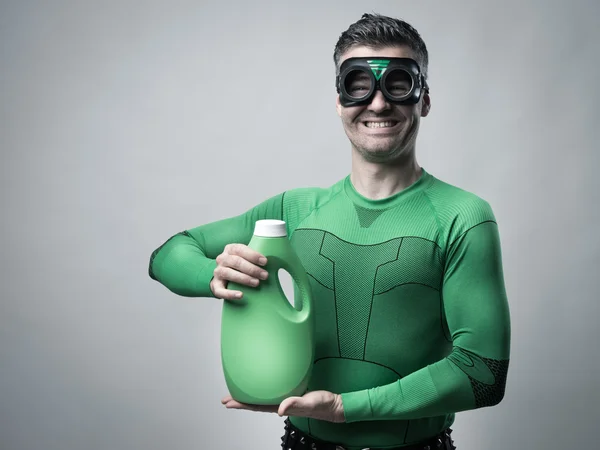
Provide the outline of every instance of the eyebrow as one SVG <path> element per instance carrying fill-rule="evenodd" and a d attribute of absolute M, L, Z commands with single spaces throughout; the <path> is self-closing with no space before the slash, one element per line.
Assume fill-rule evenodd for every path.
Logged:
<path fill-rule="evenodd" d="M 364 73 L 365 72 L 361 72 L 355 76 L 354 77 L 355 80 L 369 80 L 369 76 Z"/>

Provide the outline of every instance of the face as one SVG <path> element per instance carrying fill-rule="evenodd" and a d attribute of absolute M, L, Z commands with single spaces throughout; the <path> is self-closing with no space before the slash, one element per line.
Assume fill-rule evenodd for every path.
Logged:
<path fill-rule="evenodd" d="M 352 145 L 354 151 L 367 161 L 378 163 L 390 163 L 402 161 L 413 155 L 421 117 L 427 116 L 430 108 L 430 99 L 428 94 L 424 94 L 418 103 L 413 105 L 397 105 L 387 101 L 381 92 L 377 90 L 370 104 L 348 107 L 341 106 L 338 94 L 336 101 L 336 109 L 341 118 L 344 129 Z M 412 51 L 407 47 L 384 47 L 377 50 L 362 46 L 355 46 L 342 55 L 340 62 L 352 57 L 400 57 L 416 59 Z"/>

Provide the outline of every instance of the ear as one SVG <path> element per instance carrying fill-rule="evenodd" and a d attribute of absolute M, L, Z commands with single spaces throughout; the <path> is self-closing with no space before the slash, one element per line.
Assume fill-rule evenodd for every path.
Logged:
<path fill-rule="evenodd" d="M 431 99 L 429 93 L 425 93 L 423 96 L 422 100 L 421 111 L 421 117 L 425 117 L 429 114 L 431 107 Z"/>
<path fill-rule="evenodd" d="M 341 110 L 342 106 L 340 102 L 340 98 L 339 93 L 336 97 L 336 110 L 339 116 L 341 117 Z"/>

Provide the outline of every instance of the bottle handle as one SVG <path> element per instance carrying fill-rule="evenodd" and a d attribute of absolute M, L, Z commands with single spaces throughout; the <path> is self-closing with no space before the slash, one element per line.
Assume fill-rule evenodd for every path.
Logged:
<path fill-rule="evenodd" d="M 299 299 L 294 295 L 294 305 L 291 305 L 288 300 L 289 306 L 296 312 L 301 315 L 301 319 L 302 319 L 310 314 L 312 307 L 312 299 L 310 289 L 310 284 L 308 276 L 298 258 L 293 265 L 285 260 L 280 260 L 280 267 L 289 273 L 295 284 L 294 294 L 297 292 L 299 293 Z M 300 301 L 300 305 L 298 307 L 298 300 Z M 279 279 L 278 282 L 280 284 Z"/>

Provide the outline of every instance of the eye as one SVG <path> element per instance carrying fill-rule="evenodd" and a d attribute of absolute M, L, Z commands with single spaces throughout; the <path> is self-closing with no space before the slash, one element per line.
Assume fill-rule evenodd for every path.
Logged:
<path fill-rule="evenodd" d="M 396 94 L 408 93 L 409 91 L 411 86 L 407 83 L 395 83 L 388 87 L 389 91 Z"/>
<path fill-rule="evenodd" d="M 345 91 L 350 95 L 354 97 L 361 97 L 366 95 L 369 91 L 371 87 L 371 80 L 369 76 L 362 70 L 354 70 L 346 74 L 344 81 Z"/>
<path fill-rule="evenodd" d="M 353 93 L 357 93 L 366 92 L 369 90 L 368 86 L 362 85 L 351 85 L 349 91 L 349 92 Z"/>
<path fill-rule="evenodd" d="M 386 88 L 390 94 L 399 97 L 407 95 L 413 87 L 412 79 L 409 74 L 405 70 L 401 69 L 395 69 L 389 73 L 385 80 Z"/>

